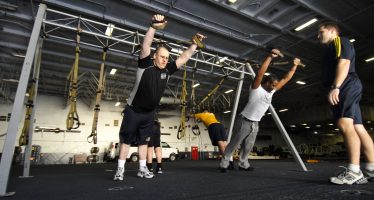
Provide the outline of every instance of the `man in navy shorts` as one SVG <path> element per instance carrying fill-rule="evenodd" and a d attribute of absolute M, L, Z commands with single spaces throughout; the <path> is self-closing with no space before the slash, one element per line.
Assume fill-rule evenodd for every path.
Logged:
<path fill-rule="evenodd" d="M 334 177 L 330 177 L 330 182 L 337 184 L 359 184 L 368 183 L 360 169 L 360 150 L 362 149 L 367 161 L 365 172 L 371 180 L 374 176 L 374 147 L 372 139 L 366 130 L 362 123 L 362 118 L 359 103 L 361 99 L 362 91 L 362 84 L 355 70 L 355 51 L 353 46 L 349 39 L 344 37 L 339 37 L 339 27 L 333 23 L 327 22 L 319 26 L 318 38 L 321 44 L 325 45 L 326 49 L 323 64 L 324 85 L 329 88 L 328 97 L 328 101 L 332 109 L 334 119 L 338 128 L 342 131 L 348 154 L 348 166 L 340 173 Z"/>
<path fill-rule="evenodd" d="M 149 142 L 154 122 L 154 112 L 159 103 L 167 84 L 169 77 L 188 61 L 195 51 L 198 45 L 201 47 L 204 36 L 200 34 L 196 34 L 193 38 L 192 43 L 175 61 L 169 62 L 169 50 L 161 46 L 156 49 L 151 58 L 151 47 L 156 31 L 164 28 L 167 23 L 163 15 L 157 14 L 153 16 L 151 25 L 145 34 L 139 55 L 138 66 L 134 87 L 128 99 L 123 118 L 119 134 L 120 142 L 120 153 L 118 163 L 118 167 L 113 180 L 123 180 L 123 174 L 125 170 L 125 164 L 131 142 L 132 143 L 136 142 L 138 144 L 139 160 L 139 170 L 136 176 L 143 178 L 153 178 L 153 173 L 150 173 L 146 166 L 147 144 Z"/>

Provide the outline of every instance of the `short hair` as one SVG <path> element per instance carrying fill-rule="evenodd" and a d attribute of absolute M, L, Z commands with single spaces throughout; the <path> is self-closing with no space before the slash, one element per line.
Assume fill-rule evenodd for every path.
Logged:
<path fill-rule="evenodd" d="M 169 49 L 164 46 L 158 46 L 155 51 L 154 53 L 157 54 L 160 49 L 164 49 L 168 51 L 169 53 Z"/>
<path fill-rule="evenodd" d="M 264 76 L 264 77 L 262 81 L 262 84 L 267 83 L 273 83 L 275 81 L 279 81 L 278 77 L 277 76 L 273 74 L 271 74 Z"/>
<path fill-rule="evenodd" d="M 320 29 L 322 27 L 330 30 L 332 29 L 335 29 L 338 34 L 340 33 L 340 29 L 338 25 L 336 24 L 338 23 L 330 22 L 323 22 L 325 23 L 321 23 L 319 26 Z"/>

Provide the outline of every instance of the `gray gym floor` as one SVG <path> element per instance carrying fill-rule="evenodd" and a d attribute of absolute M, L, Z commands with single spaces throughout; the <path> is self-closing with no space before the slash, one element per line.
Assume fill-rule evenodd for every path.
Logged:
<path fill-rule="evenodd" d="M 343 186 L 333 185 L 328 182 L 328 177 L 340 170 L 339 165 L 344 165 L 343 161 L 324 161 L 314 164 L 305 164 L 310 171 L 302 172 L 296 162 L 285 160 L 257 160 L 251 161 L 255 170 L 250 172 L 237 170 L 221 173 L 218 169 L 218 160 L 193 161 L 189 160 L 178 160 L 174 162 L 164 162 L 164 173 L 156 176 L 152 179 L 143 179 L 135 177 L 139 163 L 127 163 L 124 181 L 118 182 L 112 180 L 117 163 L 67 165 L 32 165 L 31 172 L 32 178 L 19 178 L 22 173 L 22 166 L 13 166 L 7 191 L 15 191 L 16 195 L 5 199 L 99 199 L 103 200 L 110 199 L 196 199 L 285 199 L 345 199 L 374 199 L 374 181 L 364 185 Z"/>

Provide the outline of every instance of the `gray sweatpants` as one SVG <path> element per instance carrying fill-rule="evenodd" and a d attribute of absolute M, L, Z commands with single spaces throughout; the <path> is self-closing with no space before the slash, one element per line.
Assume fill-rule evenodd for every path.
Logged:
<path fill-rule="evenodd" d="M 248 120 L 243 115 L 239 115 L 236 121 L 235 126 L 231 139 L 224 152 L 223 157 L 220 164 L 220 167 L 225 168 L 229 167 L 229 162 L 230 158 L 235 150 L 240 146 L 239 166 L 245 168 L 251 167 L 248 161 L 248 155 L 252 149 L 254 145 L 259 128 L 258 122 Z"/>

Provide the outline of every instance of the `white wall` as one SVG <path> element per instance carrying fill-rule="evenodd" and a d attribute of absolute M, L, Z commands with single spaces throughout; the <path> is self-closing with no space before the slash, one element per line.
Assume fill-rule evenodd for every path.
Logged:
<path fill-rule="evenodd" d="M 50 132 L 34 132 L 32 145 L 41 145 L 41 151 L 44 155 L 44 163 L 67 163 L 70 157 L 76 154 L 84 153 L 89 154 L 91 147 L 96 146 L 100 148 L 100 155 L 103 155 L 104 150 L 109 147 L 111 142 L 118 142 L 119 138 L 119 131 L 122 120 L 121 112 L 123 107 L 115 107 L 114 102 L 102 101 L 97 128 L 97 136 L 98 140 L 97 145 L 87 142 L 87 138 L 90 134 L 92 129 L 92 123 L 94 110 L 78 100 L 77 110 L 81 123 L 86 124 L 79 127 L 80 133 L 62 132 L 58 133 Z M 191 146 L 197 146 L 204 151 L 213 151 L 214 149 L 210 141 L 207 131 L 202 123 L 198 123 L 202 134 L 198 136 L 193 135 L 191 128 L 187 128 L 185 137 L 180 140 L 177 139 L 177 133 L 178 129 L 173 128 L 179 126 L 179 113 L 177 111 L 165 114 L 170 117 L 160 118 L 162 126 L 161 132 L 162 132 L 161 140 L 168 143 L 170 146 L 178 148 L 180 151 L 191 150 Z M 61 97 L 43 96 L 39 96 L 37 100 L 34 126 L 56 128 L 66 130 L 66 119 L 69 108 L 66 104 L 66 99 Z M 0 115 L 5 116 L 12 111 L 12 104 L 0 104 Z M 23 127 L 23 123 L 25 115 L 25 108 L 19 123 L 19 129 L 15 145 L 18 146 L 18 138 Z M 6 132 L 8 127 L 8 122 L 0 121 L 0 135 Z M 0 149 L 3 150 L 5 136 L 0 137 Z M 114 126 L 114 119 L 119 121 L 118 126 Z M 186 125 L 193 124 L 192 119 Z"/>

